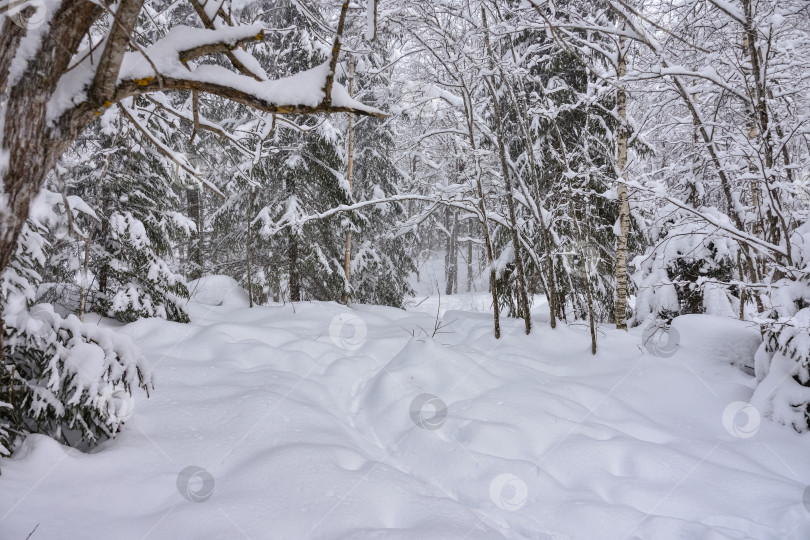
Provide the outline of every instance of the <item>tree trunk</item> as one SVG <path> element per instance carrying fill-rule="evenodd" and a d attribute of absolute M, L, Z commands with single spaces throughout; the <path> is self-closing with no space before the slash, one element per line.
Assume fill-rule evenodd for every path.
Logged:
<path fill-rule="evenodd" d="M 467 292 L 471 292 L 473 283 L 473 244 L 472 240 L 473 234 L 473 221 L 469 219 L 468 224 L 468 235 L 469 239 L 467 242 L 467 279 L 466 288 Z"/>
<path fill-rule="evenodd" d="M 482 179 L 483 172 L 480 165 L 480 159 L 476 154 L 474 157 L 476 168 L 476 184 L 477 194 L 479 199 L 478 204 L 485 243 L 486 254 L 490 272 L 489 287 L 489 291 L 492 295 L 494 316 L 494 334 L 496 339 L 500 339 L 500 311 L 498 303 L 497 278 L 494 262 L 494 252 L 490 235 Z M 468 93 L 465 104 L 468 132 L 472 148 L 474 155 L 476 150 L 476 143 L 474 135 L 472 118 L 470 116 L 472 112 L 471 108 L 472 101 Z"/>
<path fill-rule="evenodd" d="M 249 189 L 248 207 L 246 213 L 246 259 L 249 303 L 249 307 L 252 308 L 253 306 L 252 267 L 251 269 L 251 222 L 253 203 L 253 189 L 252 185 Z"/>
<path fill-rule="evenodd" d="M 743 28 L 743 55 L 749 59 L 742 68 L 748 88 L 749 100 L 745 105 L 748 116 L 748 137 L 753 148 L 761 146 L 765 161 L 758 160 L 763 169 L 762 181 L 764 189 L 755 178 L 759 171 L 755 162 L 751 160 L 749 167 L 751 178 L 752 204 L 756 210 L 757 219 L 754 223 L 753 234 L 774 244 L 780 244 L 780 235 L 785 241 L 785 262 L 792 267 L 792 250 L 789 229 L 783 215 L 779 191 L 773 187 L 770 177 L 776 159 L 770 116 L 767 104 L 769 93 L 767 78 L 767 52 L 765 58 L 761 57 L 762 52 L 757 45 L 758 34 L 755 25 L 755 6 L 751 0 L 742 0 L 744 17 Z M 788 175 L 792 173 L 787 152 L 788 145 L 784 145 L 783 149 Z M 760 276 L 769 274 L 766 260 L 761 258 Z M 762 195 L 766 195 L 769 205 L 763 214 Z M 777 135 L 783 137 L 777 123 Z M 758 305 L 762 311 L 760 298 L 757 294 Z M 781 273 L 781 269 L 776 269 L 776 273 Z"/>
<path fill-rule="evenodd" d="M 186 190 L 186 201 L 188 214 L 194 222 L 196 227 L 196 231 L 189 240 L 188 245 L 189 246 L 188 253 L 189 260 L 196 266 L 189 274 L 189 279 L 197 279 L 202 277 L 203 269 L 203 233 L 202 208 L 200 199 L 201 193 L 200 188 L 196 187 L 195 188 Z"/>
<path fill-rule="evenodd" d="M 288 228 L 288 256 L 290 301 L 293 302 L 301 301 L 301 289 L 299 268 L 298 239 L 296 232 L 292 228 Z M 295 197 L 296 193 L 296 180 L 293 176 L 287 179 L 287 188 L 289 197 Z"/>
<path fill-rule="evenodd" d="M 300 279 L 298 267 L 298 239 L 294 232 L 290 232 L 288 238 L 289 279 L 290 299 L 291 302 L 297 302 L 301 301 Z"/>
<path fill-rule="evenodd" d="M 458 261 L 459 257 L 459 232 L 458 213 L 456 210 L 454 213 L 454 257 L 453 262 L 454 266 L 453 285 L 453 293 L 458 295 L 459 267 Z"/>
<path fill-rule="evenodd" d="M 590 277 L 587 258 L 587 254 L 583 252 L 581 257 L 582 261 L 582 269 L 585 281 L 586 299 L 588 310 L 590 335 L 591 337 L 591 351 L 592 355 L 595 355 L 597 351 L 597 337 L 595 325 L 595 318 L 593 301 L 593 297 L 591 289 Z"/>
<path fill-rule="evenodd" d="M 504 179 L 510 226 L 509 228 L 514 252 L 514 261 L 518 279 L 517 290 L 518 315 L 524 319 L 526 335 L 531 332 L 531 321 L 527 290 L 527 283 L 522 252 L 523 250 L 517 223 L 511 178 L 505 154 L 505 147 L 501 123 L 502 119 L 493 83 L 490 79 L 490 91 L 494 106 L 497 140 L 502 172 Z"/>
<path fill-rule="evenodd" d="M 348 304 L 350 287 L 351 257 L 351 230 L 347 230 L 345 238 L 344 265 L 344 274 L 345 282 L 341 300 L 343 304 Z M 347 179 L 351 196 L 353 186 L 353 176 L 354 142 L 355 137 L 354 128 L 354 114 L 350 113 L 349 118 L 348 136 Z M 354 65 L 353 58 L 349 58 L 349 87 L 348 89 L 350 97 L 354 95 Z"/>
<path fill-rule="evenodd" d="M 528 157 L 528 168 L 537 210 L 536 217 L 540 225 L 540 234 L 546 258 L 546 279 L 542 277 L 543 268 L 538 264 L 538 272 L 540 280 L 544 285 L 545 293 L 549 307 L 550 325 L 551 329 L 556 329 L 557 309 L 559 302 L 556 286 L 554 263 L 554 246 L 550 231 L 550 224 L 547 226 L 543 211 L 540 184 L 536 169 L 537 163 L 535 158 L 530 121 L 531 117 L 528 110 L 526 97 L 527 93 L 523 79 L 517 78 L 517 83 L 520 93 L 510 92 L 515 106 L 518 110 L 521 121 L 519 123 Z M 509 41 L 512 56 L 516 65 L 518 61 L 513 42 L 511 37 L 506 37 Z M 502 78 L 506 80 L 503 71 L 500 67 L 499 72 Z"/>
<path fill-rule="evenodd" d="M 529 334 L 531 330 L 531 321 L 527 290 L 527 283 L 522 253 L 523 250 L 517 223 L 511 178 L 507 162 L 500 106 L 495 89 L 495 82 L 494 77 L 490 76 L 487 81 L 493 104 L 494 119 L 496 126 L 496 134 L 502 173 L 505 185 L 506 196 L 514 255 L 514 259 L 518 280 L 517 289 L 518 312 L 525 322 L 525 333 Z M 494 57 L 489 38 L 485 7 L 481 5 L 482 20 L 486 31 L 485 38 L 487 50 L 492 67 L 494 67 Z"/>
<path fill-rule="evenodd" d="M 446 256 L 446 295 L 452 295 L 456 281 L 458 251 L 457 247 L 458 241 L 458 215 L 455 209 L 452 213 L 452 218 L 448 216 L 449 231 L 447 243 Z"/>
<path fill-rule="evenodd" d="M 630 217 L 629 196 L 626 184 L 626 177 L 628 133 L 626 93 L 623 79 L 626 75 L 626 68 L 625 47 L 626 39 L 622 36 L 619 40 L 619 50 L 617 70 L 617 110 L 619 125 L 617 131 L 617 167 L 620 179 L 617 185 L 617 189 L 619 208 L 619 234 L 617 238 L 616 259 L 615 267 L 616 293 L 615 317 L 617 329 L 627 330 L 626 313 L 628 279 L 627 274 L 627 247 L 630 225 Z"/>

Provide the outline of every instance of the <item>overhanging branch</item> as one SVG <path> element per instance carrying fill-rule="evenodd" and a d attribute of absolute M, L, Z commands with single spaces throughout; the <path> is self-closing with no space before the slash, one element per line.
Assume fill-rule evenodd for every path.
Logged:
<path fill-rule="evenodd" d="M 322 103 L 315 106 L 310 106 L 295 104 L 277 104 L 261 97 L 224 84 L 202 81 L 165 77 L 162 77 L 146 81 L 142 79 L 138 80 L 123 81 L 118 88 L 113 102 L 118 102 L 128 97 L 160 91 L 192 91 L 208 93 L 269 113 L 282 115 L 301 114 L 333 113 L 344 112 L 379 118 L 387 118 L 386 113 L 346 106 L 338 106 Z"/>

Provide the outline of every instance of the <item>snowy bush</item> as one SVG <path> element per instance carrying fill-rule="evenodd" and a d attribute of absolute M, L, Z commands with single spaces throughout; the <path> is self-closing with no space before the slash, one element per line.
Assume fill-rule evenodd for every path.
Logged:
<path fill-rule="evenodd" d="M 702 313 L 724 316 L 735 316 L 735 303 L 738 307 L 738 291 L 732 282 L 740 277 L 735 273 L 734 261 L 737 257 L 738 247 L 734 241 L 720 234 L 704 223 L 688 217 L 680 217 L 665 220 L 658 231 L 651 232 L 655 243 L 643 256 L 638 256 L 634 262 L 637 271 L 633 277 L 638 289 L 635 318 L 633 322 L 637 324 L 649 317 L 671 320 L 676 315 Z M 665 207 L 659 213 L 669 216 L 673 211 L 673 207 Z"/>
<path fill-rule="evenodd" d="M 74 314 L 63 318 L 50 304 L 35 304 L 35 293 L 40 276 L 36 269 L 41 267 L 45 259 L 43 248 L 47 245 L 41 233 L 45 227 L 33 220 L 24 228 L 17 252 L 2 277 L 0 300 L 3 316 L 3 355 L 0 369 L 0 455 L 8 455 L 13 451 L 16 441 L 28 433 L 43 433 L 74 447 L 86 448 L 115 435 L 129 412 L 127 404 L 134 386 L 148 391 L 151 386 L 151 375 L 140 352 L 130 339 L 100 326 L 82 323 Z"/>
<path fill-rule="evenodd" d="M 764 415 L 779 423 L 793 427 L 796 431 L 803 432 L 810 430 L 810 275 L 810 223 L 806 223 L 794 231 L 791 237 L 792 257 L 795 264 L 804 270 L 804 274 L 797 279 L 783 279 L 776 282 L 771 297 L 770 319 L 765 324 L 765 339 L 757 354 L 755 367 L 758 384 L 751 403 Z"/>
<path fill-rule="evenodd" d="M 804 432 L 810 429 L 810 308 L 804 308 L 787 320 L 773 322 L 768 325 L 765 340 L 757 352 L 755 367 L 758 384 L 751 402 L 761 413 L 779 423 L 793 427 L 797 432 Z"/>

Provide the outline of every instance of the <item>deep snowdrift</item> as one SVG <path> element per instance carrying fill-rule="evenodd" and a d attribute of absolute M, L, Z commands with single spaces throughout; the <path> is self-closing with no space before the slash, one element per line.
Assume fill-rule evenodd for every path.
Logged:
<path fill-rule="evenodd" d="M 810 478 L 809 439 L 766 421 L 758 426 L 733 418 L 733 403 L 751 399 L 752 378 L 711 354 L 724 342 L 722 331 L 712 345 L 711 321 L 685 321 L 680 327 L 681 347 L 667 359 L 648 354 L 641 346 L 641 328 L 626 335 L 604 327 L 598 356 L 591 358 L 585 328 L 550 328 L 540 323 L 531 337 L 522 335 L 519 322 L 505 321 L 503 340 L 493 340 L 489 314 L 445 311 L 446 332 L 432 336 L 435 314 L 368 306 L 348 308 L 328 302 L 252 308 L 215 293 L 228 284 L 214 279 L 191 305 L 192 324 L 181 325 L 150 318 L 124 327 L 151 360 L 157 381 L 153 397 L 137 396 L 134 413 L 123 433 L 91 454 L 81 454 L 40 436 L 29 437 L 13 459 L 3 461 L 0 482 L 0 539 L 23 539 L 38 525 L 32 539 L 121 538 L 358 538 L 753 539 L 810 538 L 810 513 L 801 500 Z"/>

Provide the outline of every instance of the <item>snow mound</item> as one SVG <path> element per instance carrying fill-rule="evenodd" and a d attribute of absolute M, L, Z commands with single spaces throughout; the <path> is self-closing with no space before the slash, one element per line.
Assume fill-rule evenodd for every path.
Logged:
<path fill-rule="evenodd" d="M 739 367 L 748 373 L 753 374 L 755 354 L 762 341 L 758 325 L 753 323 L 727 317 L 699 314 L 679 316 L 673 319 L 672 326 L 679 334 L 679 350 L 689 354 L 710 358 L 714 361 Z"/>
<path fill-rule="evenodd" d="M 233 278 L 223 275 L 212 275 L 203 277 L 199 279 L 187 282 L 188 288 L 191 296 L 191 300 L 200 304 L 215 306 L 246 307 L 249 305 L 249 299 L 247 291 L 242 288 Z"/>

